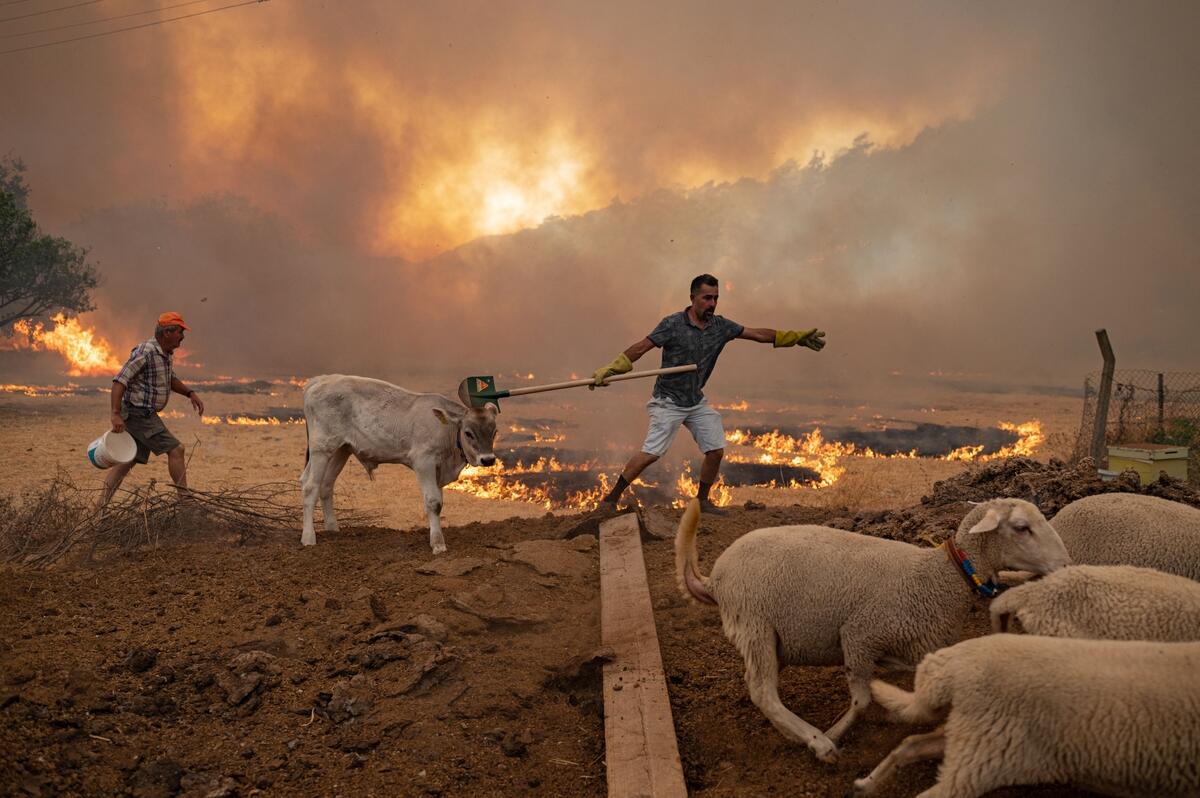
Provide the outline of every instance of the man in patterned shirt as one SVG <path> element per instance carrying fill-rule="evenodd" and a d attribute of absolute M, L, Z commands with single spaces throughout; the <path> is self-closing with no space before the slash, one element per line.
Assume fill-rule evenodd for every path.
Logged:
<path fill-rule="evenodd" d="M 173 353 L 181 344 L 188 327 L 178 312 L 165 312 L 158 317 L 154 337 L 134 347 L 128 360 L 114 379 L 111 394 L 111 422 L 113 432 L 127 431 L 135 440 L 137 447 L 136 459 L 131 463 L 114 466 L 106 476 L 103 503 L 107 502 L 136 463 L 147 464 L 150 454 L 167 454 L 169 473 L 175 485 L 181 488 L 186 488 L 186 464 L 184 447 L 167 429 L 159 415 L 166 405 L 171 391 L 187 396 L 198 414 L 203 414 L 204 405 L 195 391 L 186 387 L 173 373 Z"/>
<path fill-rule="evenodd" d="M 787 347 L 800 344 L 816 351 L 823 349 L 825 333 L 819 330 L 778 330 L 766 328 L 748 328 L 715 314 L 719 293 L 718 279 L 709 274 L 702 274 L 693 279 L 690 289 L 691 305 L 682 311 L 665 317 L 647 337 L 634 344 L 593 375 L 597 386 L 604 386 L 606 377 L 631 371 L 633 362 L 655 347 L 663 348 L 662 367 L 695 364 L 699 367 L 693 372 L 659 376 L 655 383 L 652 400 L 647 404 L 650 418 L 649 430 L 641 451 L 631 457 L 614 487 L 601 503 L 599 511 L 605 515 L 614 513 L 623 490 L 644 470 L 667 452 L 681 424 L 687 427 L 704 455 L 700 473 L 698 494 L 703 512 L 719 515 L 726 514 L 709 499 L 709 492 L 717 478 L 724 451 L 725 435 L 720 414 L 707 403 L 702 391 L 725 344 L 737 338 Z"/>

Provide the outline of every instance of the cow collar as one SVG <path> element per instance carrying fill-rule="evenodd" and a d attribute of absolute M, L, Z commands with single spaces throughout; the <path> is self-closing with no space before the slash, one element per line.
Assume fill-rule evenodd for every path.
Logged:
<path fill-rule="evenodd" d="M 949 538 L 939 547 L 945 550 L 949 559 L 956 569 L 962 576 L 971 590 L 981 596 L 987 598 L 993 598 L 1007 588 L 1007 585 L 1000 584 L 989 578 L 986 582 L 980 578 L 971 562 L 964 552 L 956 546 L 952 538 Z"/>

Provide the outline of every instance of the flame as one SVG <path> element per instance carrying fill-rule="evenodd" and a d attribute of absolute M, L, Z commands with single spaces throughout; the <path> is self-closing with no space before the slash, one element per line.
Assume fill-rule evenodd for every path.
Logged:
<path fill-rule="evenodd" d="M 577 464 L 563 463 L 553 456 L 507 465 L 499 461 L 492 467 L 466 467 L 457 481 L 446 487 L 481 498 L 526 502 L 548 509 L 593 509 L 610 489 L 610 480 L 596 461 Z M 850 443 L 826 441 L 819 428 L 796 438 L 776 430 L 758 435 L 736 428 L 727 435 L 728 448 L 735 450 L 726 455 L 727 461 L 798 467 L 816 472 L 816 478 L 809 481 L 792 479 L 784 483 L 772 481 L 763 486 L 778 489 L 823 489 L 833 485 L 846 473 L 845 458 L 854 457 L 869 459 L 919 459 L 917 451 L 884 454 Z M 984 445 L 965 446 L 933 459 L 961 462 L 983 462 L 1008 457 L 1033 455 L 1044 439 L 1040 421 L 1034 420 L 1019 424 L 999 421 L 999 427 L 1019 435 L 1016 442 L 990 454 L 982 454 Z M 586 473 L 598 471 L 598 484 L 592 488 L 563 495 L 551 490 L 548 485 L 530 485 L 518 478 L 525 474 Z M 678 508 L 697 493 L 698 485 L 687 463 L 673 484 L 678 496 L 672 503 Z M 710 492 L 710 499 L 719 506 L 728 506 L 733 500 L 732 490 L 721 476 Z M 538 433 L 513 424 L 510 429 L 515 432 Z M 658 486 L 638 479 L 634 484 L 650 488 Z"/>
<path fill-rule="evenodd" d="M 718 410 L 741 411 L 747 411 L 751 405 L 745 399 L 729 404 L 718 404 L 712 405 Z"/>
<path fill-rule="evenodd" d="M 699 485 L 697 481 L 693 479 L 690 465 L 686 464 L 677 478 L 675 484 L 676 489 L 681 498 L 676 498 L 672 503 L 673 507 L 680 508 L 698 494 Z M 718 506 L 727 506 L 733 501 L 732 492 L 724 482 L 723 475 L 719 474 L 717 480 L 710 489 L 709 498 L 712 503 Z"/>
<path fill-rule="evenodd" d="M 77 318 L 67 319 L 61 312 L 51 318 L 56 326 L 48 332 L 42 322 L 32 324 L 23 318 L 13 324 L 13 331 L 26 337 L 33 351 L 48 350 L 58 352 L 70 365 L 67 372 L 68 376 L 98 376 L 117 373 L 123 365 L 112 353 L 108 340 L 96 336 L 95 327 L 83 328 Z"/>
<path fill-rule="evenodd" d="M 98 393 L 99 389 L 84 389 L 75 383 L 69 383 L 61 386 L 54 386 L 50 385 L 40 386 L 21 384 L 0 384 L 0 393 L 21 394 L 30 397 L 73 396 L 83 393 Z"/>
<path fill-rule="evenodd" d="M 859 448 L 854 443 L 826 442 L 819 428 L 799 438 L 786 435 L 777 430 L 756 436 L 737 428 L 727 435 L 728 445 L 757 449 L 755 457 L 737 453 L 727 456 L 731 462 L 755 462 L 774 465 L 786 465 L 810 469 L 819 475 L 813 487 L 830 487 L 846 472 L 840 461 L 843 457 L 858 457 L 872 459 L 916 459 L 920 456 L 916 450 L 891 454 L 881 454 L 868 447 Z M 964 446 L 932 459 L 962 462 L 985 462 L 1015 456 L 1033 456 L 1045 438 L 1040 421 L 1032 420 L 1021 424 L 998 422 L 1000 428 L 1017 434 L 1018 441 L 991 454 L 982 454 L 985 447 L 981 445 Z M 801 487 L 797 481 L 792 480 L 788 487 Z"/>
<path fill-rule="evenodd" d="M 559 433 L 547 433 L 521 426 L 517 424 L 512 424 L 509 428 L 511 433 L 528 435 L 532 437 L 533 442 L 541 444 L 549 444 L 558 443 L 566 440 L 566 435 Z"/>
<path fill-rule="evenodd" d="M 519 463 L 511 468 L 505 468 L 499 460 L 493 467 L 466 466 L 457 481 L 448 484 L 445 488 L 482 498 L 524 502 L 539 505 L 548 510 L 556 508 L 586 510 L 594 509 L 611 488 L 608 475 L 601 472 L 595 487 L 567 494 L 564 498 L 556 499 L 547 486 L 529 485 L 512 479 L 516 475 L 561 472 L 588 472 L 593 468 L 591 463 L 577 465 L 563 464 L 556 459 L 544 457 L 529 465 Z"/>
<path fill-rule="evenodd" d="M 277 426 L 299 424 L 306 424 L 305 419 L 299 418 L 283 420 L 273 417 L 252 417 L 241 415 L 234 416 L 202 416 L 202 424 L 209 425 L 256 426 Z"/>

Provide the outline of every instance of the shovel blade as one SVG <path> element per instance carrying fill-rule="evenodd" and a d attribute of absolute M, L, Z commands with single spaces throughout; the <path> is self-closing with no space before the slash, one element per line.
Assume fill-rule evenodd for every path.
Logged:
<path fill-rule="evenodd" d="M 458 397 L 463 404 L 468 407 L 480 408 L 489 403 L 494 404 L 498 407 L 498 400 L 508 392 L 497 392 L 495 385 L 495 377 L 488 375 L 470 376 L 461 382 L 458 391 Z"/>

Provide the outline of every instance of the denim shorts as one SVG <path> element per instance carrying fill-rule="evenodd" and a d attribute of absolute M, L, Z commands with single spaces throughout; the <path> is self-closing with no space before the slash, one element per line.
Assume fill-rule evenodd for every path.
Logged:
<path fill-rule="evenodd" d="M 707 399 L 703 399 L 699 404 L 689 407 L 680 407 L 663 398 L 656 397 L 646 404 L 650 419 L 648 433 L 642 448 L 643 453 L 661 457 L 670 447 L 681 425 L 686 426 L 691 433 L 702 453 L 725 448 L 725 434 L 720 414 L 708 404 Z"/>

